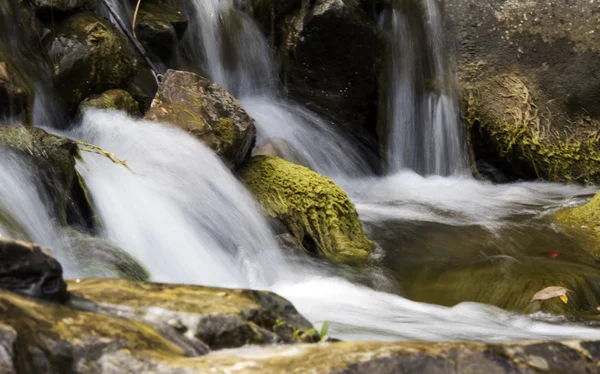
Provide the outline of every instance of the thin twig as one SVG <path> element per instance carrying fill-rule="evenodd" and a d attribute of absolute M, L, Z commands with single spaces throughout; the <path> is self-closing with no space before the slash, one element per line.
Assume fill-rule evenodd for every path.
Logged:
<path fill-rule="evenodd" d="M 137 34 L 136 36 L 135 30 L 139 8 L 141 3 L 141 0 L 138 0 L 135 11 L 133 16 L 132 27 L 132 31 L 133 35 L 137 40 Z"/>
<path fill-rule="evenodd" d="M 119 159 L 114 153 L 106 151 L 99 146 L 81 141 L 77 141 L 76 144 L 80 146 L 79 149 L 81 151 L 100 155 L 105 157 L 112 161 L 113 163 L 118 164 L 123 166 L 133 173 L 137 175 L 142 175 L 137 173 L 130 168 L 127 164 L 125 160 Z"/>

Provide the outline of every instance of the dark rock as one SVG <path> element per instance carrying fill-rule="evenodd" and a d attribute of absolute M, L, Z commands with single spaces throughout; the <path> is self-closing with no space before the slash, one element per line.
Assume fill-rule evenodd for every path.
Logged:
<path fill-rule="evenodd" d="M 567 2 L 552 0 L 541 3 L 521 1 L 495 0 L 484 2 L 473 0 L 450 0 L 443 2 L 451 36 L 456 34 L 460 77 L 464 100 L 464 115 L 470 131 L 472 148 L 476 160 L 484 160 L 515 178 L 596 183 L 600 182 L 600 147 L 594 137 L 600 127 L 600 75 L 597 65 L 600 54 L 600 37 L 596 29 L 600 16 L 596 4 L 583 0 Z"/>
<path fill-rule="evenodd" d="M 348 124 L 351 131 L 361 135 L 376 133 L 376 124 L 378 77 L 385 51 L 385 38 L 377 23 L 364 12 L 357 1 L 327 0 L 305 1 L 301 9 L 288 16 L 283 24 L 282 38 L 280 48 L 285 86 L 291 96 L 306 104 L 310 108 L 340 123 Z"/>
<path fill-rule="evenodd" d="M 104 92 L 101 94 L 90 97 L 84 100 L 80 105 L 80 111 L 90 108 L 116 110 L 124 111 L 132 116 L 137 116 L 140 114 L 139 107 L 139 103 L 126 91 L 119 89 L 113 89 Z"/>
<path fill-rule="evenodd" d="M 85 98 L 91 95 L 98 94 L 110 89 L 125 87 L 128 83 L 136 67 L 136 62 L 133 51 L 125 37 L 118 29 L 109 22 L 101 19 L 90 13 L 77 13 L 56 23 L 51 40 L 48 46 L 51 59 L 54 63 L 55 85 L 65 103 L 71 110 L 75 110 L 78 104 Z"/>
<path fill-rule="evenodd" d="M 5 239 L 0 239 L 0 288 L 6 290 L 16 292 L 28 296 L 46 300 L 63 302 L 69 298 L 66 289 L 66 285 L 62 277 L 62 267 L 51 255 L 47 250 L 33 244 Z"/>
<path fill-rule="evenodd" d="M 60 17 L 61 15 L 79 10 L 83 10 L 94 11 L 96 8 L 97 0 L 27 0 L 36 8 L 36 12 L 40 18 L 49 19 L 55 17 Z"/>
<path fill-rule="evenodd" d="M 16 68 L 14 64 L 3 58 L 1 48 L 0 50 L 0 117 L 10 117 L 21 116 L 27 124 L 30 120 L 29 119 L 33 104 L 33 92 L 32 88 L 27 82 L 21 71 Z"/>
<path fill-rule="evenodd" d="M 166 63 L 173 57 L 178 43 L 187 28 L 188 22 L 179 9 L 164 3 L 149 1 L 142 1 L 140 7 L 136 24 L 136 35 L 139 40 L 147 51 L 153 54 Z"/>
<path fill-rule="evenodd" d="M 185 130 L 200 140 L 214 151 L 229 166 L 237 167 L 249 156 L 256 137 L 256 131 L 253 120 L 240 105 L 238 101 L 217 84 L 195 74 L 188 72 L 169 70 L 165 76 L 163 85 L 159 89 L 150 109 L 144 117 L 150 120 L 169 123 Z"/>

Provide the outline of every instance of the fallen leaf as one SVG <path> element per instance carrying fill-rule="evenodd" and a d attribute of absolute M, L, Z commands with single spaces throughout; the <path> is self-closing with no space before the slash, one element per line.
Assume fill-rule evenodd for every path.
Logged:
<path fill-rule="evenodd" d="M 550 251 L 548 252 L 544 252 L 544 254 L 548 257 L 552 258 L 556 258 L 561 255 L 561 253 L 556 251 Z"/>
<path fill-rule="evenodd" d="M 568 302 L 568 296 L 565 294 L 560 296 L 560 300 L 564 302 L 566 305 Z"/>
<path fill-rule="evenodd" d="M 531 302 L 539 300 L 545 300 L 558 297 L 566 296 L 568 290 L 563 287 L 554 286 L 552 287 L 548 287 L 538 292 L 532 297 Z M 565 304 L 568 300 L 566 301 L 561 298 Z"/>

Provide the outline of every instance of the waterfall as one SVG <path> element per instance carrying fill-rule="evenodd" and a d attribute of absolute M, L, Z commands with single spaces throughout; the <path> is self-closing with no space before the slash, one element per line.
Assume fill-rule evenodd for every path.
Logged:
<path fill-rule="evenodd" d="M 336 124 L 331 124 L 305 108 L 283 98 L 283 92 L 277 73 L 274 54 L 267 40 L 254 21 L 246 14 L 235 8 L 232 0 L 193 0 L 186 6 L 185 11 L 190 22 L 183 43 L 182 53 L 184 60 L 183 66 L 204 74 L 225 88 L 239 99 L 243 106 L 256 121 L 258 132 L 258 147 L 273 140 L 277 141 L 283 139 L 290 147 L 281 151 L 287 156 L 294 157 L 293 152 L 299 153 L 312 169 L 330 176 L 361 176 L 372 172 L 372 167 L 365 161 L 366 150 L 348 135 L 343 133 Z"/>
<path fill-rule="evenodd" d="M 387 170 L 392 173 L 404 169 L 411 169 L 423 175 L 452 175 L 463 172 L 467 166 L 464 131 L 458 107 L 458 96 L 454 74 L 450 58 L 452 54 L 447 42 L 440 7 L 437 0 L 422 0 L 417 2 L 395 2 L 393 8 L 384 15 L 384 23 L 389 35 L 390 47 L 388 66 L 387 111 L 385 118 L 389 129 L 387 147 Z"/>

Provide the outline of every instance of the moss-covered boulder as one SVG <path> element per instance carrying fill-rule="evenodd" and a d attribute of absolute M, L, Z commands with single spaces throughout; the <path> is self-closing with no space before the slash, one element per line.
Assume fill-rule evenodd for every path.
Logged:
<path fill-rule="evenodd" d="M 76 13 L 57 22 L 52 26 L 52 36 L 49 40 L 48 47 L 50 57 L 54 64 L 54 75 L 55 87 L 69 109 L 75 110 L 80 102 L 88 96 L 101 93 L 109 89 L 123 87 L 127 85 L 135 69 L 137 63 L 130 44 L 122 33 L 108 21 L 101 19 L 90 13 Z"/>
<path fill-rule="evenodd" d="M 80 10 L 95 11 L 97 4 L 97 0 L 26 0 L 34 6 L 39 17 L 46 19 L 50 19 L 54 17 L 59 17 L 64 14 Z"/>
<path fill-rule="evenodd" d="M 358 1 L 326 0 L 302 1 L 302 6 L 289 14 L 281 24 L 281 40 L 279 45 L 285 86 L 290 95 L 302 102 L 312 109 L 340 123 L 347 125 L 350 131 L 364 135 L 375 134 L 377 104 L 378 78 L 385 51 L 385 37 L 376 21 L 367 15 Z"/>
<path fill-rule="evenodd" d="M 0 289 L 16 292 L 24 295 L 47 300 L 62 302 L 66 301 L 68 297 L 66 289 L 66 285 L 62 277 L 62 267 L 52 256 L 49 251 L 36 245 L 24 242 L 9 240 L 0 238 Z"/>
<path fill-rule="evenodd" d="M 583 247 L 599 259 L 600 257 L 600 194 L 598 194 L 586 204 L 580 206 L 563 209 L 555 213 L 552 217 L 553 221 L 565 229 L 569 231 L 583 236 Z"/>
<path fill-rule="evenodd" d="M 160 87 L 150 109 L 144 117 L 149 120 L 168 123 L 186 130 L 213 150 L 229 166 L 237 167 L 249 156 L 255 141 L 256 133 L 254 121 L 241 106 L 239 102 L 218 85 L 198 75 L 188 72 L 169 70 L 165 76 L 164 82 Z"/>
<path fill-rule="evenodd" d="M 15 126 L 0 126 L 0 146 L 17 153 L 25 158 L 39 182 L 51 199 L 56 215 L 61 223 L 67 223 L 68 213 L 77 207 L 82 208 L 85 202 L 77 200 L 81 187 L 75 171 L 76 156 L 78 158 L 78 148 L 76 143 L 70 140 L 49 134 L 40 128 Z"/>
<path fill-rule="evenodd" d="M 201 352 L 205 343 L 212 349 L 239 347 L 248 344 L 269 344 L 319 340 L 310 323 L 303 318 L 288 301 L 272 293 L 257 291 L 224 289 L 193 286 L 154 284 L 113 279 L 89 279 L 69 283 L 69 289 L 73 294 L 81 299 L 73 301 L 73 305 L 108 314 L 134 319 L 152 326 L 157 330 L 170 336 L 174 334 L 187 341 Z"/>
<path fill-rule="evenodd" d="M 147 51 L 150 52 L 166 63 L 172 58 L 177 48 L 177 44 L 181 39 L 188 26 L 187 20 L 183 15 L 178 8 L 166 2 L 153 0 L 141 2 L 136 23 L 136 35 L 139 40 Z"/>
<path fill-rule="evenodd" d="M 449 33 L 457 37 L 458 63 L 464 102 L 464 113 L 469 130 L 475 159 L 488 162 L 515 178 L 600 183 L 600 151 L 597 140 L 597 132 L 600 127 L 600 100 L 596 99 L 600 88 L 597 62 L 600 57 L 600 40 L 596 28 L 598 23 L 597 4 L 584 0 L 569 2 L 554 0 L 543 2 L 496 0 L 482 2 L 477 0 L 450 0 L 443 2 Z"/>
<path fill-rule="evenodd" d="M 84 100 L 80 105 L 79 111 L 81 112 L 87 108 L 92 108 L 110 110 L 118 110 L 123 111 L 132 116 L 138 116 L 140 113 L 139 104 L 127 91 L 119 89 L 112 89 L 97 95 L 92 96 Z"/>
<path fill-rule="evenodd" d="M 260 204 L 266 215 L 281 220 L 297 240 L 301 242 L 306 250 L 316 255 L 320 255 L 333 262 L 355 264 L 365 263 L 375 246 L 366 236 L 354 206 L 344 191 L 330 179 L 306 168 L 275 157 L 265 156 L 256 156 L 249 160 L 240 171 L 239 175 L 244 183 Z"/>

